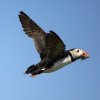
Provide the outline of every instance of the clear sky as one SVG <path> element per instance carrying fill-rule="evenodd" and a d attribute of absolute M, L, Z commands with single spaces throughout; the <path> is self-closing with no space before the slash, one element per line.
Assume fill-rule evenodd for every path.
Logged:
<path fill-rule="evenodd" d="M 0 60 L 0 100 L 100 100 L 100 44 L 100 0 L 0 0 Z M 27 67 L 28 67 L 32 64 L 36 64 L 40 60 L 37 52 L 35 48 L 32 40 L 26 36 L 22 30 L 22 28 L 18 18 L 18 15 L 21 10 L 28 14 L 31 18 L 35 21 L 47 32 L 52 29 L 59 35 L 66 45 L 66 49 L 74 48 L 77 47 L 87 51 L 90 55 L 90 58 L 84 61 L 79 60 L 67 66 L 60 70 L 50 74 L 41 74 L 35 78 L 31 78 L 23 74 Z"/>

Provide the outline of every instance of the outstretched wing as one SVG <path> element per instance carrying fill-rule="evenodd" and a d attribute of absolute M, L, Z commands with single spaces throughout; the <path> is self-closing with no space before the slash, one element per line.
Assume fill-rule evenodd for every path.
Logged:
<path fill-rule="evenodd" d="M 51 33 L 46 34 L 46 32 L 37 25 L 30 17 L 23 12 L 21 11 L 19 15 L 19 18 L 22 25 L 24 31 L 30 38 L 34 39 L 36 48 L 37 50 L 40 54 L 41 60 L 48 56 L 49 58 L 53 60 L 54 59 L 60 56 L 62 56 L 65 50 L 65 46 L 63 42 L 60 38 L 55 32 L 51 31 L 49 32 Z"/>
<path fill-rule="evenodd" d="M 34 39 L 36 48 L 37 50 L 40 54 L 40 57 L 42 55 L 43 57 L 46 53 L 45 54 L 46 49 L 45 51 L 46 43 L 46 35 L 45 31 L 38 26 L 30 17 L 23 12 L 21 11 L 19 15 L 19 18 L 22 25 L 24 31 L 30 38 Z M 42 53 L 43 51 L 43 55 Z"/>
<path fill-rule="evenodd" d="M 48 57 L 52 59 L 58 58 L 64 55 L 65 47 L 65 45 L 58 35 L 54 32 L 53 31 L 49 31 L 51 32 L 47 34 L 47 43 L 46 41 L 47 45 L 47 48 L 49 52 Z"/>

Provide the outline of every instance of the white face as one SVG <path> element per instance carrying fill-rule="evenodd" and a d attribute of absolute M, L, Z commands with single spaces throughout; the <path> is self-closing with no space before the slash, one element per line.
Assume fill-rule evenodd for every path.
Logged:
<path fill-rule="evenodd" d="M 78 58 L 85 60 L 86 58 L 90 58 L 89 57 L 88 53 L 84 51 L 81 49 L 75 48 L 77 49 L 74 49 L 70 51 L 73 57 L 77 59 L 80 59 Z"/>

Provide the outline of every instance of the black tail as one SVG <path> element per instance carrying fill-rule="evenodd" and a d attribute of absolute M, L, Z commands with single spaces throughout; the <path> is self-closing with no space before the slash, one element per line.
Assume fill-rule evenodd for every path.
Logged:
<path fill-rule="evenodd" d="M 25 72 L 25 74 L 37 75 L 43 73 L 45 71 L 43 70 L 38 70 L 38 67 L 34 65 L 32 65 L 28 68 L 27 69 Z"/>
<path fill-rule="evenodd" d="M 25 72 L 25 74 L 27 74 L 32 73 L 35 69 L 36 71 L 36 69 L 35 65 L 31 65 L 30 68 L 29 66 Z"/>

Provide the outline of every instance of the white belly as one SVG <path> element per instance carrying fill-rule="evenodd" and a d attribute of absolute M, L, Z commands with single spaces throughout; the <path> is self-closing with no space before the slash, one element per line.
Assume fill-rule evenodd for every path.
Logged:
<path fill-rule="evenodd" d="M 53 72 L 65 66 L 66 65 L 71 63 L 71 59 L 69 55 L 66 59 L 66 57 L 54 63 L 54 64 L 51 68 L 44 71 L 44 73 L 48 73 Z"/>

